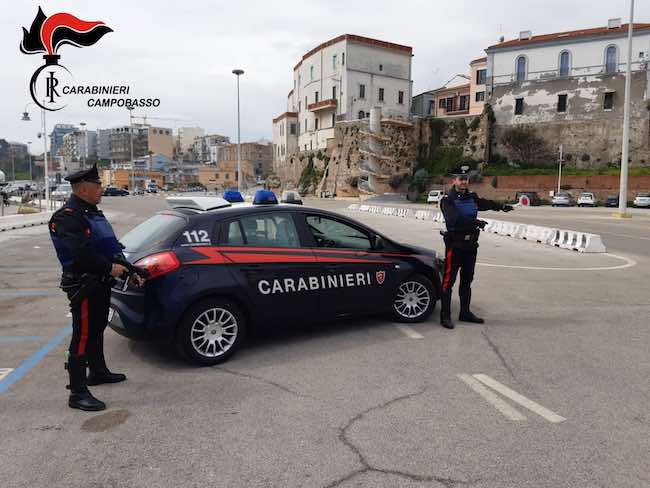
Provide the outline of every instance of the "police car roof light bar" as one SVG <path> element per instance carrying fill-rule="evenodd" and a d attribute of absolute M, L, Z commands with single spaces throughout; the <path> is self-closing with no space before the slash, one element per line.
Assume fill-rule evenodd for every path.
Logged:
<path fill-rule="evenodd" d="M 273 192 L 269 190 L 260 190 L 256 192 L 253 203 L 255 205 L 259 205 L 278 204 L 277 198 Z"/>
<path fill-rule="evenodd" d="M 209 211 L 223 208 L 230 207 L 231 203 L 220 197 L 208 197 L 198 196 L 196 197 L 167 197 L 166 200 L 168 204 L 171 208 L 185 208 L 203 211 Z"/>

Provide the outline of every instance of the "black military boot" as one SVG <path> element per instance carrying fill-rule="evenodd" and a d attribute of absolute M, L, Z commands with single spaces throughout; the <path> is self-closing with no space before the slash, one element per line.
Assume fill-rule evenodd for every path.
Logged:
<path fill-rule="evenodd" d="M 105 360 L 103 348 L 103 335 L 98 340 L 97 347 L 91 352 L 89 351 L 88 363 L 89 367 L 89 372 L 87 384 L 91 386 L 103 384 L 114 383 L 125 381 L 127 378 L 125 374 L 111 372 L 107 367 Z"/>
<path fill-rule="evenodd" d="M 451 297 L 449 293 L 443 293 L 441 300 L 441 305 L 440 324 L 444 327 L 448 329 L 454 329 L 455 326 L 451 318 Z"/>
<path fill-rule="evenodd" d="M 460 298 L 461 310 L 459 316 L 459 321 L 478 324 L 484 324 L 485 320 L 473 314 L 470 310 L 471 294 L 471 290 L 467 290 L 460 293 Z"/>
<path fill-rule="evenodd" d="M 443 316 L 441 313 L 440 324 L 445 328 L 450 329 L 454 329 L 455 325 L 450 316 Z"/>
<path fill-rule="evenodd" d="M 88 389 L 86 383 L 86 361 L 84 356 L 70 355 L 66 364 L 66 368 L 69 374 L 70 384 L 66 387 L 70 390 L 69 403 L 69 407 L 79 409 L 86 411 L 100 411 L 106 409 L 106 404 L 95 398 Z"/>

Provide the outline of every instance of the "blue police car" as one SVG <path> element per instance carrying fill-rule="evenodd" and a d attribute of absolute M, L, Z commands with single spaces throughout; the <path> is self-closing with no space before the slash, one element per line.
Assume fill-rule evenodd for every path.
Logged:
<path fill-rule="evenodd" d="M 329 211 L 287 204 L 277 204 L 274 193 L 262 191 L 257 194 L 253 203 L 232 203 L 216 197 L 171 197 L 167 199 L 172 209 L 160 212 L 136 227 L 121 239 L 126 248 L 124 253 L 131 262 L 148 270 L 150 277 L 143 289 L 131 286 L 128 281 L 118 281 L 112 291 L 109 325 L 123 336 L 158 338 L 174 342 L 182 355 L 194 364 L 211 365 L 225 361 L 240 347 L 248 329 L 278 323 L 330 320 L 343 316 L 385 313 L 402 322 L 421 322 L 430 315 L 441 293 L 440 276 L 443 264 L 434 251 L 398 243 L 356 221 Z"/>

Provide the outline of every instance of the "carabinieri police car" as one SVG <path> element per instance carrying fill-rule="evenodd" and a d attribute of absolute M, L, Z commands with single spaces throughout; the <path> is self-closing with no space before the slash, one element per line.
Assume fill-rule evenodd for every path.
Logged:
<path fill-rule="evenodd" d="M 434 251 L 398 243 L 358 222 L 329 211 L 293 205 L 279 205 L 272 192 L 260 191 L 252 203 L 231 203 L 216 197 L 171 197 L 167 199 L 172 209 L 160 212 L 131 230 L 121 241 L 126 247 L 124 253 L 131 262 L 148 270 L 150 277 L 144 288 L 131 287 L 128 281 L 118 281 L 112 291 L 109 325 L 123 336 L 158 338 L 175 342 L 180 353 L 191 362 L 201 365 L 213 365 L 224 361 L 240 347 L 249 328 L 279 323 L 331 320 L 341 316 L 385 313 L 402 322 L 421 322 L 430 315 L 441 293 L 440 276 L 443 264 Z"/>

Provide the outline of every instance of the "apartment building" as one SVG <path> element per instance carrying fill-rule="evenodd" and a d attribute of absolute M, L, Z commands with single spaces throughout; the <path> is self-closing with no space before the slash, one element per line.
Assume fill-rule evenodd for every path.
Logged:
<path fill-rule="evenodd" d="M 293 86 L 287 97 L 287 107 L 285 112 L 273 120 L 274 147 L 273 151 L 274 157 L 284 158 L 296 150 L 303 151 L 326 148 L 328 138 L 333 138 L 335 122 L 363 119 L 369 117 L 370 109 L 375 106 L 380 106 L 385 117 L 408 119 L 410 115 L 410 104 L 412 93 L 411 66 L 412 47 L 350 34 L 344 34 L 321 44 L 306 53 L 293 69 Z"/>

